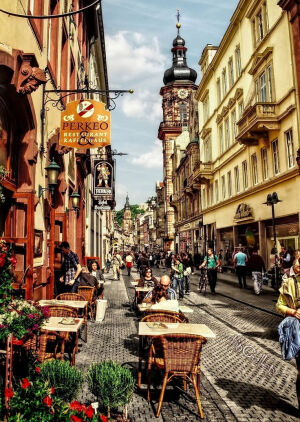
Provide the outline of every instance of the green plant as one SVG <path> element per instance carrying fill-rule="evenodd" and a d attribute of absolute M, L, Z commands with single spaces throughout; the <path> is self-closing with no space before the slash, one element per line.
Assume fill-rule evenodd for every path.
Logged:
<path fill-rule="evenodd" d="M 41 308 L 41 307 L 32 302 L 21 299 L 16 299 L 7 304 L 0 310 L 0 340 L 4 340 L 10 333 L 19 340 L 27 336 L 31 336 L 38 333 L 43 323 L 49 316 L 49 309 L 45 307 Z"/>
<path fill-rule="evenodd" d="M 87 373 L 87 377 L 89 389 L 106 408 L 108 417 L 110 417 L 110 409 L 125 405 L 129 403 L 132 397 L 134 388 L 134 380 L 130 370 L 113 361 L 105 361 L 91 365 Z"/>
<path fill-rule="evenodd" d="M 5 179 L 6 179 L 9 173 L 9 171 L 2 165 L 0 165 L 0 182 Z M 5 203 L 5 195 L 3 193 L 3 188 L 0 184 L 0 204 L 3 203 Z"/>
<path fill-rule="evenodd" d="M 16 259 L 13 251 L 11 247 L 4 240 L 0 240 L 0 315 L 3 311 L 3 307 L 10 302 L 13 290 L 12 285 L 13 278 L 12 271 L 16 263 Z"/>
<path fill-rule="evenodd" d="M 84 379 L 82 372 L 74 366 L 70 366 L 69 362 L 62 361 L 58 360 L 51 360 L 49 361 L 45 361 L 41 366 L 41 376 L 44 380 L 49 382 L 49 385 L 54 387 L 62 401 L 68 402 L 74 399 L 83 385 Z"/>

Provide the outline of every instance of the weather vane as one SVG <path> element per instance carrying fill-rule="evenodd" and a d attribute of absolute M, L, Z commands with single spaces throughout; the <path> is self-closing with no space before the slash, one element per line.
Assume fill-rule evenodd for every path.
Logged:
<path fill-rule="evenodd" d="M 177 9 L 177 13 L 176 18 L 177 16 L 177 22 L 176 26 L 178 31 L 178 35 L 179 35 L 179 31 L 181 26 L 180 21 L 180 15 L 181 17 L 179 9 Z"/>

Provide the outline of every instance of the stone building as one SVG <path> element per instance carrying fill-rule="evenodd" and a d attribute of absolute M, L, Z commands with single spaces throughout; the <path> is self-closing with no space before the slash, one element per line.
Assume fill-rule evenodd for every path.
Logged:
<path fill-rule="evenodd" d="M 16 286 L 22 283 L 26 298 L 52 297 L 55 292 L 55 284 L 62 262 L 61 252 L 56 248 L 61 241 L 67 240 L 82 262 L 85 255 L 90 252 L 85 249 L 86 224 L 90 225 L 90 210 L 86 208 L 86 200 L 90 192 L 88 178 L 90 167 L 89 151 L 81 149 L 72 149 L 59 145 L 60 112 L 68 102 L 80 97 L 76 94 L 62 98 L 54 90 L 84 88 L 88 82 L 93 82 L 97 88 L 107 92 L 108 86 L 101 4 L 78 14 L 57 19 L 51 16 L 88 6 L 88 1 L 31 0 L 19 2 L 3 0 L 0 7 L 6 11 L 29 16 L 24 18 L 11 16 L 0 13 L 0 31 L 1 35 L 0 54 L 0 165 L 9 171 L 7 177 L 0 179 L 5 201 L 0 206 L 0 237 L 13 245 L 17 256 L 16 277 Z M 50 173 L 45 170 L 53 160 L 58 166 L 58 184 L 51 185 Z M 48 19 L 29 19 L 30 15 L 51 15 Z M 104 95 L 98 98 L 106 103 L 108 97 Z M 75 192 L 79 201 L 74 209 Z M 51 95 L 43 90 L 52 90 Z M 52 193 L 46 189 L 52 186 Z"/>

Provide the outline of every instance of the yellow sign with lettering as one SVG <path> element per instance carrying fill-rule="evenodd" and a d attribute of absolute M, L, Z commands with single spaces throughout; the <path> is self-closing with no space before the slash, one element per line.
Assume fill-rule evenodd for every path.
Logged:
<path fill-rule="evenodd" d="M 111 116 L 109 111 L 105 109 L 105 104 L 98 101 L 88 99 L 86 100 L 79 100 L 68 103 L 65 110 L 61 113 L 60 144 L 69 147 L 82 149 L 83 148 L 94 148 L 103 147 L 110 144 L 111 130 Z"/>

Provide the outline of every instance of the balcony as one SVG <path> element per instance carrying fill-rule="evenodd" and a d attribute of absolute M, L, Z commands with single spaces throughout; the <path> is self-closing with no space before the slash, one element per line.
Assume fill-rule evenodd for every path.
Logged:
<path fill-rule="evenodd" d="M 179 201 L 179 194 L 177 193 L 170 195 L 170 205 L 173 206 L 177 206 L 177 202 Z"/>
<path fill-rule="evenodd" d="M 207 184 L 209 181 L 213 179 L 213 166 L 211 162 L 207 162 L 203 163 L 204 162 L 199 162 L 195 165 L 194 169 L 193 186 L 194 189 L 199 190 L 199 185 L 203 184 Z"/>
<path fill-rule="evenodd" d="M 276 111 L 276 103 L 257 103 L 252 106 L 247 108 L 244 112 L 241 119 L 237 123 L 238 133 L 236 137 L 236 140 L 241 143 L 247 145 L 258 145 L 259 139 L 269 140 L 269 131 L 279 130 L 280 126 L 279 117 Z"/>

